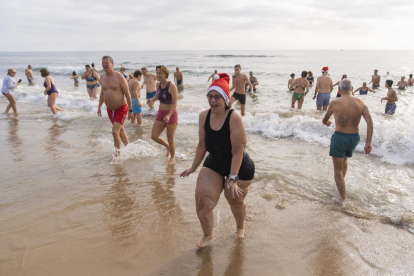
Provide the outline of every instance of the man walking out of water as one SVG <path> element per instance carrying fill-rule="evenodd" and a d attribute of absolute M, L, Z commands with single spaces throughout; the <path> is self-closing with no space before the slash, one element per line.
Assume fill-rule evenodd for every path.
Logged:
<path fill-rule="evenodd" d="M 336 184 L 341 196 L 342 200 L 346 200 L 346 191 L 344 179 L 347 171 L 347 158 L 352 156 L 354 150 L 358 144 L 360 139 L 358 127 L 362 116 L 363 116 L 367 124 L 367 136 L 364 150 L 366 154 L 370 154 L 372 148 L 373 122 L 367 106 L 358 98 L 351 96 L 351 82 L 347 79 L 343 79 L 339 85 L 339 88 L 341 92 L 341 97 L 332 102 L 322 121 L 326 126 L 330 126 L 331 122 L 329 119 L 333 113 L 336 125 L 335 133 L 332 135 L 329 155 L 332 156 L 334 168 L 334 176 Z"/>
<path fill-rule="evenodd" d="M 246 75 L 241 73 L 241 67 L 238 63 L 234 68 L 235 72 L 235 75 L 233 75 L 232 82 L 232 89 L 231 87 L 230 92 L 234 89 L 236 90 L 235 91 L 232 95 L 228 106 L 231 108 L 233 103 L 238 100 L 240 104 L 241 108 L 241 115 L 244 116 L 245 114 L 246 94 L 245 89 L 246 83 L 250 88 L 250 94 L 253 95 L 253 86 Z"/>
<path fill-rule="evenodd" d="M 29 67 L 25 70 L 25 74 L 29 83 L 29 85 L 34 85 L 35 81 L 35 79 L 33 75 L 32 66 L 30 65 L 27 66 Z"/>
<path fill-rule="evenodd" d="M 217 70 L 215 70 L 213 74 L 212 73 L 208 79 L 209 82 L 210 80 L 211 78 L 213 83 L 214 79 L 214 75 L 217 74 Z"/>
<path fill-rule="evenodd" d="M 380 82 L 381 78 L 378 74 L 378 70 L 376 68 L 374 71 L 374 75 L 372 75 L 372 79 L 370 83 L 369 84 L 373 83 L 372 84 L 372 88 L 379 88 L 380 86 Z"/>
<path fill-rule="evenodd" d="M 108 116 L 113 125 L 112 132 L 114 139 L 114 145 L 116 149 L 115 157 L 120 155 L 121 141 L 123 142 L 125 146 L 129 143 L 123 125 L 128 113 L 128 120 L 132 115 L 132 104 L 127 82 L 122 74 L 113 70 L 114 64 L 112 57 L 108 56 L 104 56 L 102 59 L 102 66 L 105 73 L 101 76 L 100 81 L 102 87 L 99 100 L 99 104 L 97 113 L 100 118 L 102 116 L 101 107 L 105 101 L 107 108 Z"/>
<path fill-rule="evenodd" d="M 394 115 L 396 110 L 396 101 L 398 101 L 398 99 L 396 91 L 392 88 L 393 82 L 392 80 L 386 80 L 386 85 L 385 83 L 386 88 L 388 88 L 387 96 L 382 98 L 381 99 L 381 104 L 383 100 L 386 100 L 387 101 L 385 109 L 385 114 Z"/>
<path fill-rule="evenodd" d="M 147 103 L 152 110 L 154 107 L 154 101 L 151 101 L 151 100 L 156 94 L 156 84 L 157 78 L 155 74 L 149 73 L 149 72 L 146 67 L 142 67 L 141 70 L 143 75 L 144 81 L 141 88 L 144 88 L 142 87 L 146 86 L 146 97 Z"/>
<path fill-rule="evenodd" d="M 179 69 L 179 67 L 177 67 L 176 70 L 176 72 L 174 72 L 174 80 L 177 86 L 182 86 L 183 84 L 183 74 Z"/>
<path fill-rule="evenodd" d="M 249 80 L 250 82 L 253 86 L 253 92 L 256 92 L 256 85 L 259 85 L 257 78 L 254 76 L 252 71 L 250 71 L 249 74 Z M 244 88 L 247 88 L 247 84 L 246 87 Z M 249 92 L 251 92 L 250 89 Z"/>
<path fill-rule="evenodd" d="M 141 94 L 141 87 L 139 82 L 141 81 L 142 72 L 140 70 L 136 70 L 135 72 L 130 74 L 131 79 L 128 80 L 128 85 L 132 101 L 133 116 L 131 118 L 131 123 L 134 124 L 136 120 L 139 125 L 142 125 L 142 105 L 140 100 Z"/>
<path fill-rule="evenodd" d="M 322 110 L 322 106 L 323 107 L 323 111 L 326 111 L 330 103 L 330 93 L 332 92 L 333 88 L 333 83 L 331 78 L 327 75 L 328 73 L 328 67 L 323 67 L 322 70 L 322 76 L 318 77 L 315 89 L 315 93 L 313 99 L 317 98 L 317 110 Z"/>

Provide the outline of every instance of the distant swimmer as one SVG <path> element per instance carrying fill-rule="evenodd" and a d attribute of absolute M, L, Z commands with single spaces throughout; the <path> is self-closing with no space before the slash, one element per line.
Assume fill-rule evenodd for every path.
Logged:
<path fill-rule="evenodd" d="M 74 85 L 75 87 L 79 87 L 79 78 L 76 72 L 74 70 L 71 77 L 71 79 L 75 80 L 74 81 Z"/>
<path fill-rule="evenodd" d="M 411 74 L 410 73 L 409 78 L 407 82 L 408 86 L 414 86 L 414 83 L 413 74 Z"/>
<path fill-rule="evenodd" d="M 253 95 L 253 86 L 250 82 L 249 78 L 244 74 L 241 73 L 241 66 L 238 64 L 234 66 L 235 73 L 232 77 L 232 89 L 231 87 L 230 92 L 234 89 L 235 89 L 234 93 L 232 95 L 229 103 L 229 107 L 231 108 L 233 103 L 238 100 L 240 104 L 241 110 L 241 115 L 244 116 L 245 114 L 246 94 L 245 87 L 246 83 L 250 88 L 250 95 Z"/>
<path fill-rule="evenodd" d="M 337 82 L 334 84 L 333 85 L 334 88 L 336 86 L 339 85 L 339 83 L 343 80 L 347 78 L 347 76 L 348 75 L 344 74 L 341 79 L 342 80 Z M 337 97 L 341 97 L 339 86 L 338 87 L 338 89 L 336 97 L 339 98 Z M 353 91 L 353 89 L 351 89 L 352 95 L 354 94 Z"/>
<path fill-rule="evenodd" d="M 28 65 L 28 68 L 25 70 L 25 74 L 29 83 L 29 85 L 34 85 L 35 83 L 35 79 L 33 74 L 32 67 L 31 65 Z"/>
<path fill-rule="evenodd" d="M 205 248 L 213 238 L 213 233 L 215 221 L 214 210 L 224 189 L 224 195 L 231 208 L 237 227 L 235 239 L 245 239 L 245 223 L 247 208 L 246 197 L 255 174 L 255 165 L 246 151 L 247 137 L 242 117 L 228 106 L 230 95 L 229 86 L 230 76 L 224 73 L 216 74 L 214 81 L 208 89 L 207 98 L 209 109 L 202 111 L 199 115 L 198 132 L 199 138 L 194 159 L 190 168 L 182 172 L 180 176 L 185 177 L 196 171 L 200 164 L 204 161 L 198 175 L 195 191 L 196 209 L 203 233 L 202 237 L 196 245 L 200 248 Z M 208 151 L 207 158 L 203 158 Z"/>
<path fill-rule="evenodd" d="M 291 77 L 288 82 L 288 88 L 290 92 L 292 92 L 295 90 L 291 89 L 291 84 L 294 82 L 295 78 L 295 74 L 293 73 L 289 76 Z"/>
<path fill-rule="evenodd" d="M 91 63 L 91 69 L 96 72 L 99 73 L 97 69 L 95 68 L 95 64 L 93 63 Z"/>
<path fill-rule="evenodd" d="M 321 111 L 323 106 L 323 111 L 327 110 L 330 103 L 330 93 L 332 92 L 333 88 L 333 83 L 331 78 L 327 75 L 329 70 L 328 67 L 323 67 L 322 70 L 322 76 L 321 76 L 317 78 L 317 82 L 315 88 L 315 93 L 313 99 L 313 100 L 317 99 L 316 106 L 317 104 L 317 110 Z"/>
<path fill-rule="evenodd" d="M 305 78 L 309 81 L 310 87 L 312 87 L 314 80 L 313 74 L 312 71 L 309 71 L 307 75 L 307 78 Z"/>
<path fill-rule="evenodd" d="M 91 69 L 90 65 L 85 65 L 85 69 L 86 71 L 82 74 L 81 78 L 86 80 L 87 82 L 87 91 L 90 98 L 91 99 L 97 99 L 97 95 L 99 90 L 100 84 L 99 85 L 100 78 L 99 74 L 95 71 Z"/>
<path fill-rule="evenodd" d="M 168 80 L 169 74 L 168 68 L 164 65 L 156 66 L 157 79 L 158 79 L 156 96 L 149 100 L 153 102 L 159 100 L 160 102 L 159 108 L 153 126 L 151 134 L 151 139 L 156 142 L 166 147 L 167 151 L 166 157 L 170 156 L 171 158 L 169 164 L 170 165 L 174 164 L 175 152 L 175 143 L 174 138 L 178 123 L 178 114 L 177 110 L 178 96 L 177 88 L 175 84 Z M 167 129 L 167 135 L 168 143 L 162 138 L 160 136 L 164 129 Z"/>
<path fill-rule="evenodd" d="M 295 109 L 295 102 L 298 101 L 298 109 L 301 109 L 302 106 L 304 101 L 304 97 L 306 96 L 309 91 L 309 86 L 310 86 L 309 82 L 306 78 L 307 74 L 308 74 L 306 70 L 301 73 L 301 78 L 298 78 L 293 81 L 290 87 L 291 90 L 294 90 L 292 97 L 291 106 L 291 108 Z"/>
<path fill-rule="evenodd" d="M 407 81 L 405 81 L 405 76 L 402 76 L 400 81 L 398 82 L 396 86 L 397 86 L 399 90 L 405 90 L 408 85 Z"/>
<path fill-rule="evenodd" d="M 156 85 L 157 77 L 155 74 L 149 73 L 149 72 L 146 67 L 142 67 L 141 69 L 143 76 L 144 81 L 141 87 L 142 89 L 145 85 L 146 87 L 146 97 L 147 103 L 152 110 L 154 107 L 154 101 L 150 101 L 156 94 Z"/>
<path fill-rule="evenodd" d="M 104 56 L 102 59 L 102 67 L 105 72 L 101 77 L 101 81 L 102 89 L 100 94 L 98 110 L 97 113 L 100 118 L 102 115 L 101 108 L 104 102 L 107 108 L 108 117 L 113 125 L 112 128 L 112 133 L 114 140 L 114 145 L 116 149 L 116 153 L 115 156 L 120 156 L 121 140 L 125 146 L 128 144 L 128 139 L 123 125 L 128 115 L 129 119 L 132 115 L 132 104 L 127 82 L 122 74 L 113 70 L 115 64 L 111 56 Z"/>
<path fill-rule="evenodd" d="M 359 129 L 358 127 L 362 116 L 367 124 L 367 133 L 364 151 L 367 155 L 371 152 L 372 148 L 373 122 L 370 114 L 368 108 L 361 99 L 351 96 L 352 83 L 347 79 L 343 79 L 339 85 L 341 92 L 341 98 L 332 101 L 322 121 L 322 123 L 329 127 L 331 124 L 330 118 L 332 114 L 334 115 L 336 127 L 335 132 L 332 136 L 329 154 L 332 158 L 334 167 L 334 176 L 336 184 L 341 196 L 342 200 L 346 200 L 346 191 L 344 178 L 347 172 L 347 158 L 352 156 L 353 152 L 360 141 Z"/>
<path fill-rule="evenodd" d="M 363 86 L 358 88 L 354 90 L 356 94 L 357 93 L 359 92 L 359 95 L 367 95 L 368 93 L 368 91 L 375 93 L 376 92 L 368 87 L 366 82 L 363 82 Z"/>
<path fill-rule="evenodd" d="M 213 74 L 212 73 L 208 79 L 209 82 L 210 80 L 211 79 L 213 83 L 214 79 L 214 75 L 217 74 L 217 70 L 215 70 Z"/>
<path fill-rule="evenodd" d="M 378 71 L 376 68 L 374 71 L 374 75 L 372 75 L 372 79 L 370 83 L 369 84 L 373 83 L 372 84 L 372 88 L 379 88 L 380 86 L 381 76 L 378 75 Z M 388 75 L 388 72 L 387 73 Z"/>
<path fill-rule="evenodd" d="M 176 67 L 176 72 L 174 72 L 174 81 L 177 86 L 183 86 L 183 74 L 180 70 L 179 67 Z"/>
<path fill-rule="evenodd" d="M 259 85 L 257 78 L 254 76 L 252 71 L 250 71 L 249 74 L 249 80 L 250 82 L 253 86 L 253 92 L 256 92 L 256 86 Z M 246 84 L 245 89 L 247 89 L 247 85 Z M 248 92 L 251 92 L 249 88 Z"/>
<path fill-rule="evenodd" d="M 396 101 L 398 101 L 398 99 L 396 91 L 392 88 L 393 82 L 392 80 L 386 80 L 386 82 L 385 87 L 388 88 L 387 96 L 382 98 L 381 99 L 381 104 L 383 100 L 387 100 L 387 102 L 385 108 L 385 114 L 394 115 L 396 110 Z"/>
<path fill-rule="evenodd" d="M 125 73 L 125 69 L 121 63 L 121 66 L 120 71 L 122 75 L 123 75 L 125 79 L 128 79 L 128 75 Z"/>
<path fill-rule="evenodd" d="M 135 72 L 130 74 L 130 78 L 132 74 L 132 78 L 128 80 L 128 84 L 130 93 L 132 99 L 132 103 L 133 115 L 131 118 L 131 123 L 134 124 L 136 120 L 139 125 L 142 125 L 143 121 L 142 116 L 142 106 L 140 98 L 141 96 L 141 87 L 139 82 L 141 81 L 142 72 L 140 70 L 136 70 Z"/>
<path fill-rule="evenodd" d="M 21 80 L 17 81 L 14 78 L 16 74 L 16 70 L 14 68 L 10 68 L 7 72 L 7 75 L 4 77 L 1 91 L 4 96 L 8 99 L 9 103 L 6 108 L 5 113 L 7 114 L 11 108 L 12 109 L 13 109 L 14 114 L 17 114 L 17 110 L 16 101 L 14 95 L 18 85 L 20 85 Z"/>
<path fill-rule="evenodd" d="M 46 69 L 42 69 L 40 70 L 41 76 L 45 78 L 45 81 L 43 85 L 45 87 L 44 94 L 44 95 L 48 95 L 48 98 L 47 103 L 51 110 L 54 115 L 56 114 L 56 110 L 60 111 L 64 111 L 64 110 L 55 105 L 56 100 L 58 96 L 58 91 L 55 85 L 55 83 L 51 76 L 50 77 L 50 72 Z"/>

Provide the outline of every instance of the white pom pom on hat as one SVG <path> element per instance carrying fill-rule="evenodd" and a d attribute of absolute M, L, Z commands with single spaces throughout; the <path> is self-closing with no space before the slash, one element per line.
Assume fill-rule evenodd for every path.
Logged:
<path fill-rule="evenodd" d="M 217 80 L 221 77 L 217 74 L 214 75 L 214 80 Z"/>

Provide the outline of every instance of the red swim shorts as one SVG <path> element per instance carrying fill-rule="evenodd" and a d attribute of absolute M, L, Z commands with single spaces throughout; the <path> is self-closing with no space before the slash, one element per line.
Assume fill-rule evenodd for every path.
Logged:
<path fill-rule="evenodd" d="M 158 110 L 155 120 L 163 122 L 163 119 L 169 114 L 170 110 Z M 175 109 L 169 120 L 167 124 L 169 125 L 178 124 L 178 113 Z"/>
<path fill-rule="evenodd" d="M 111 121 L 111 122 L 113 125 L 115 121 L 116 122 L 122 125 L 123 125 L 127 116 L 128 112 L 128 105 L 126 104 L 122 105 L 122 106 L 115 110 L 111 110 L 107 108 L 107 110 L 108 116 Z"/>

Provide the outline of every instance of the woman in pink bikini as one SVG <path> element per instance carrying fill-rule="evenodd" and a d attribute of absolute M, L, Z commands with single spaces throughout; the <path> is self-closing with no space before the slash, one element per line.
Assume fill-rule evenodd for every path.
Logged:
<path fill-rule="evenodd" d="M 167 148 L 166 158 L 171 155 L 170 165 L 174 162 L 175 152 L 175 145 L 174 138 L 178 123 L 178 114 L 177 109 L 178 93 L 176 85 L 168 80 L 169 72 L 168 68 L 164 65 L 156 66 L 156 74 L 159 82 L 157 85 L 157 93 L 152 99 L 148 99 L 147 104 L 151 102 L 160 101 L 159 109 L 154 122 L 151 135 L 151 139 Z M 168 143 L 160 136 L 166 127 L 167 133 Z"/>

